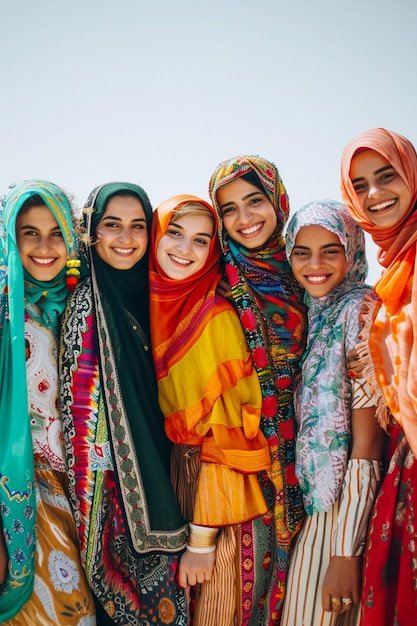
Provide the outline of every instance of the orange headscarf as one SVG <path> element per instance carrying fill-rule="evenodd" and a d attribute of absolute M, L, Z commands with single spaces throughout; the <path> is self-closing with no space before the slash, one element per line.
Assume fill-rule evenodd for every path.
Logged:
<path fill-rule="evenodd" d="M 377 382 L 381 388 L 390 411 L 402 426 L 413 452 L 417 457 L 417 282 L 416 259 L 417 223 L 417 155 L 413 146 L 405 137 L 382 128 L 376 128 L 359 135 L 347 145 L 343 152 L 341 166 L 341 194 L 346 205 L 353 216 L 379 247 L 378 260 L 386 270 L 374 287 L 380 300 L 370 329 L 369 346 Z M 401 221 L 387 229 L 373 225 L 362 208 L 350 178 L 351 163 L 355 154 L 371 149 L 383 156 L 393 167 L 407 186 L 412 197 L 409 209 Z"/>
<path fill-rule="evenodd" d="M 270 468 L 270 456 L 267 442 L 259 428 L 260 423 L 262 398 L 258 379 L 239 319 L 231 303 L 216 293 L 216 288 L 221 277 L 220 266 L 220 249 L 216 235 L 217 219 L 211 205 L 195 196 L 180 195 L 163 202 L 155 212 L 151 231 L 150 262 L 150 311 L 153 352 L 158 383 L 159 402 L 165 417 L 165 432 L 174 443 L 201 447 L 200 458 L 203 463 L 199 475 L 193 518 L 194 523 L 215 526 L 241 522 L 266 513 L 267 507 L 256 473 Z M 156 256 L 158 243 L 167 230 L 174 215 L 185 204 L 194 203 L 205 206 L 214 217 L 215 233 L 211 241 L 208 258 L 203 267 L 193 275 L 181 280 L 170 279 L 159 266 Z"/>
<path fill-rule="evenodd" d="M 209 293 L 213 299 L 218 284 L 221 278 L 220 261 L 221 252 L 217 237 L 213 236 L 207 261 L 201 269 L 190 277 L 180 281 L 170 278 L 160 269 L 156 259 L 156 252 L 159 241 L 166 232 L 174 213 L 187 203 L 196 203 L 205 206 L 213 216 L 216 233 L 217 229 L 217 218 L 213 208 L 209 203 L 196 196 L 184 194 L 175 196 L 162 203 L 155 212 L 151 231 L 150 262 L 150 279 L 152 294 L 150 309 L 151 319 L 155 319 L 155 314 L 163 323 L 152 323 L 152 341 L 154 348 L 161 346 L 172 339 L 177 328 L 192 317 L 192 313 L 197 305 L 207 298 Z"/>

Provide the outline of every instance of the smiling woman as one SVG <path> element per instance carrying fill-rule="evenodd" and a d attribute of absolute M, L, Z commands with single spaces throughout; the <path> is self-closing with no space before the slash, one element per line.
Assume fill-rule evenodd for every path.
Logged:
<path fill-rule="evenodd" d="M 0 556 L 0 580 L 5 572 L 5 584 L 0 591 L 0 623 L 9 626 L 24 626 L 28 624 L 75 625 L 82 623 L 91 626 L 96 623 L 94 605 L 80 560 L 78 538 L 66 488 L 66 460 L 62 434 L 62 425 L 57 405 L 58 390 L 57 345 L 61 318 L 68 295 L 68 279 L 67 262 L 78 264 L 78 260 L 72 257 L 77 251 L 76 226 L 68 196 L 57 186 L 46 181 L 28 180 L 12 188 L 5 200 L 3 219 L 5 255 L 0 264 L 6 275 L 6 285 L 2 285 L 0 304 L 0 410 L 2 425 L 0 444 L 0 511 L 1 519 Z M 4 547 L 6 551 L 6 566 L 3 570 Z"/>
<path fill-rule="evenodd" d="M 171 445 L 164 432 L 163 416 L 159 408 L 149 333 L 149 305 L 147 241 L 152 219 L 152 208 L 144 189 L 132 183 L 109 183 L 93 190 L 87 201 L 84 220 L 88 236 L 91 276 L 78 287 L 69 301 L 61 338 L 61 404 L 69 469 L 69 488 L 79 536 L 82 562 L 97 603 L 100 624 L 152 623 L 187 625 L 187 604 L 184 590 L 177 583 L 176 576 L 180 555 L 186 543 L 186 528 L 170 482 L 169 469 Z"/>
<path fill-rule="evenodd" d="M 97 227 L 95 250 L 100 258 L 116 270 L 129 270 L 143 257 L 147 250 L 148 238 L 145 213 L 141 202 L 138 197 L 123 190 L 109 199 L 104 213 Z"/>
<path fill-rule="evenodd" d="M 417 320 L 417 154 L 411 142 L 400 134 L 381 128 L 374 128 L 356 137 L 346 147 L 342 155 L 341 172 L 341 191 L 350 212 L 354 218 L 379 246 L 378 259 L 385 271 L 374 287 L 378 300 L 375 308 L 367 318 L 361 352 L 369 379 L 373 383 L 375 394 L 381 401 L 379 414 L 381 423 L 390 435 L 392 457 L 377 500 L 371 520 L 365 557 L 361 625 L 366 626 L 385 623 L 417 624 L 417 547 L 415 527 L 415 513 L 417 506 L 417 360 L 416 356 Z"/>

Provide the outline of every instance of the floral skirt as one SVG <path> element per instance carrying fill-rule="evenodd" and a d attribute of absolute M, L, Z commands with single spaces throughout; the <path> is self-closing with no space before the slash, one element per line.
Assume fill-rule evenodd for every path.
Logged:
<path fill-rule="evenodd" d="M 59 473 L 52 470 L 37 455 L 35 465 L 35 482 L 37 502 L 37 514 L 36 537 L 37 542 L 34 589 L 28 601 L 14 619 L 4 622 L 2 626 L 86 626 L 95 626 L 96 622 L 94 603 L 80 561 L 77 533 L 69 503 L 60 480 Z"/>
<path fill-rule="evenodd" d="M 417 462 L 401 430 L 398 440 L 398 444 L 392 458 L 374 507 L 369 526 L 363 573 L 362 613 L 361 626 L 415 626 L 417 621 Z"/>

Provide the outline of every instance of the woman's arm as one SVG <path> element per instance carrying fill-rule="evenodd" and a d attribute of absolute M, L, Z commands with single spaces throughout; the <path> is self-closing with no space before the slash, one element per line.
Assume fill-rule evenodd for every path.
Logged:
<path fill-rule="evenodd" d="M 351 455 L 346 474 L 341 499 L 337 527 L 335 552 L 330 561 L 322 586 L 322 606 L 325 611 L 342 612 L 348 611 L 360 601 L 361 585 L 362 555 L 368 520 L 376 493 L 379 476 L 379 463 L 382 457 L 384 438 L 384 432 L 377 421 L 375 414 L 375 407 L 352 409 L 352 446 Z"/>

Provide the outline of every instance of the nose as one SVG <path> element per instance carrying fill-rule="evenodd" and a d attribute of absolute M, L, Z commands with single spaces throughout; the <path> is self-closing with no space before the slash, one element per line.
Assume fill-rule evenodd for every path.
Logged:
<path fill-rule="evenodd" d="M 186 254 L 190 253 L 191 249 L 191 240 L 187 237 L 183 236 L 178 240 L 177 245 L 177 249 L 184 254 Z"/>
<path fill-rule="evenodd" d="M 239 208 L 238 215 L 239 222 L 242 224 L 246 224 L 250 221 L 252 217 L 252 213 L 249 207 L 244 206 Z"/>
<path fill-rule="evenodd" d="M 368 192 L 368 197 L 373 198 L 381 196 L 384 192 L 384 188 L 380 186 L 379 186 L 377 182 L 372 182 L 369 187 Z"/>
<path fill-rule="evenodd" d="M 315 253 L 313 251 L 310 255 L 309 260 L 309 264 L 312 269 L 320 268 L 323 262 L 323 258 L 321 253 L 319 252 Z"/>
<path fill-rule="evenodd" d="M 130 242 L 131 240 L 131 233 L 130 228 L 121 228 L 118 234 L 118 239 L 122 242 Z"/>
<path fill-rule="evenodd" d="M 51 247 L 51 242 L 49 237 L 47 236 L 45 237 L 41 237 L 38 242 L 38 246 L 37 246 L 39 250 L 44 252 L 48 251 Z"/>

